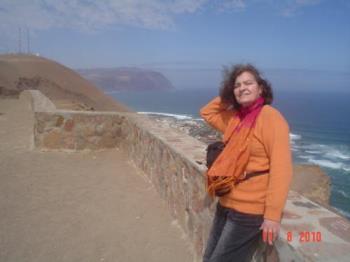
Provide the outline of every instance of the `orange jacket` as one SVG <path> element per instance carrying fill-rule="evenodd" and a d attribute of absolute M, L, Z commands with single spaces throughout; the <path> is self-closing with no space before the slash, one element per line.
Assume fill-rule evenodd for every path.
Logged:
<path fill-rule="evenodd" d="M 270 169 L 269 174 L 253 177 L 240 183 L 228 194 L 219 199 L 221 205 L 237 210 L 244 213 L 255 214 L 263 214 L 265 218 L 280 222 L 282 212 L 285 204 L 292 176 L 292 163 L 289 139 L 289 129 L 288 124 L 279 111 L 269 105 L 265 105 L 258 116 L 250 144 L 250 158 L 247 167 L 246 173 Z M 206 122 L 216 129 L 224 133 L 231 117 L 235 116 L 235 111 L 221 101 L 220 97 L 216 97 L 200 110 L 200 114 Z"/>

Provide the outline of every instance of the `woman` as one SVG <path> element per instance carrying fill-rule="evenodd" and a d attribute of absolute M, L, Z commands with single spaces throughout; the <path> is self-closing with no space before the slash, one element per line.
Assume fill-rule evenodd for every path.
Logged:
<path fill-rule="evenodd" d="M 273 99 L 272 90 L 270 84 L 262 78 L 258 70 L 251 65 L 236 65 L 230 70 L 226 70 L 225 77 L 220 90 L 220 96 L 215 98 L 201 109 L 200 113 L 206 122 L 223 133 L 223 141 L 226 145 L 222 152 L 212 165 L 207 172 L 208 184 L 208 194 L 213 195 L 220 195 L 215 216 L 205 252 L 203 261 L 207 262 L 244 261 L 250 261 L 262 235 L 264 242 L 272 245 L 279 233 L 281 216 L 287 196 L 292 175 L 292 164 L 289 140 L 289 128 L 287 122 L 279 112 L 270 105 Z"/>

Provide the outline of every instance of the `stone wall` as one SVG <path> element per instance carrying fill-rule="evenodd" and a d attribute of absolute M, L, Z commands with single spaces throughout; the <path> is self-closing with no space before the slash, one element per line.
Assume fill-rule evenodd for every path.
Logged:
<path fill-rule="evenodd" d="M 197 140 L 182 133 L 159 126 L 152 119 L 133 113 L 105 112 L 91 112 L 52 110 L 50 105 L 46 111 L 44 106 L 51 104 L 43 101 L 48 98 L 37 94 L 32 96 L 31 91 L 24 91 L 20 97 L 27 100 L 31 96 L 36 121 L 34 129 L 36 147 L 45 150 L 75 150 L 112 148 L 117 147 L 122 149 L 137 166 L 147 174 L 162 199 L 168 203 L 171 212 L 186 233 L 193 244 L 194 250 L 197 256 L 196 261 L 200 261 L 206 240 L 208 236 L 215 204 L 205 193 L 205 184 L 204 173 L 206 169 L 204 162 L 206 145 Z M 276 248 L 271 250 L 263 250 L 263 245 L 254 260 L 261 261 L 267 257 L 265 261 L 346 261 L 347 251 L 350 247 L 350 225 L 349 221 L 329 210 L 296 193 L 291 191 L 288 198 L 283 219 L 280 237 L 276 244 Z M 321 240 L 313 238 L 302 241 L 301 236 L 313 233 L 321 236 Z M 44 105 L 39 112 L 36 104 Z"/>
<path fill-rule="evenodd" d="M 8 89 L 2 86 L 0 86 L 0 98 L 18 98 L 20 93 L 18 90 L 10 89 Z"/>
<path fill-rule="evenodd" d="M 35 112 L 35 119 L 36 119 L 34 128 L 35 140 L 35 146 L 39 148 L 46 149 L 75 150 L 80 150 L 89 149 L 93 150 L 107 148 L 114 148 L 120 144 L 121 137 L 122 124 L 125 117 L 120 115 L 104 113 L 92 112 L 77 113 L 74 111 L 63 111 L 59 110 L 55 112 Z"/>
<path fill-rule="evenodd" d="M 212 218 L 214 202 L 207 198 L 205 191 L 205 180 L 203 174 L 205 170 L 203 158 L 203 153 L 206 145 L 189 136 L 184 136 L 172 130 L 165 130 L 157 127 L 153 121 L 144 117 L 138 117 L 138 119 L 129 120 L 125 132 L 126 136 L 121 145 L 123 149 L 128 155 L 149 177 L 162 198 L 167 202 L 172 214 L 177 220 L 186 233 L 193 244 L 199 261 L 203 250 Z"/>

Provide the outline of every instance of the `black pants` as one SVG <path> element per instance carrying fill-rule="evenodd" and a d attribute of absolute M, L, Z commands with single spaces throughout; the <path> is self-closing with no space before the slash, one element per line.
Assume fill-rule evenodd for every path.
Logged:
<path fill-rule="evenodd" d="M 231 262 L 250 261 L 261 239 L 261 232 L 260 227 L 263 222 L 263 215 L 246 214 L 227 208 L 223 207 L 218 203 L 211 231 L 207 244 L 203 259 L 203 262 Z"/>

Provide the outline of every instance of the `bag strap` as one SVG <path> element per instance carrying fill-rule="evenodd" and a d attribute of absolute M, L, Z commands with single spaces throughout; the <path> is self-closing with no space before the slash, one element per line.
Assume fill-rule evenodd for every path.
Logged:
<path fill-rule="evenodd" d="M 246 174 L 245 178 L 240 180 L 239 180 L 235 183 L 236 185 L 241 182 L 249 179 L 252 177 L 263 175 L 269 173 L 270 170 L 268 169 L 266 170 L 258 171 Z"/>

